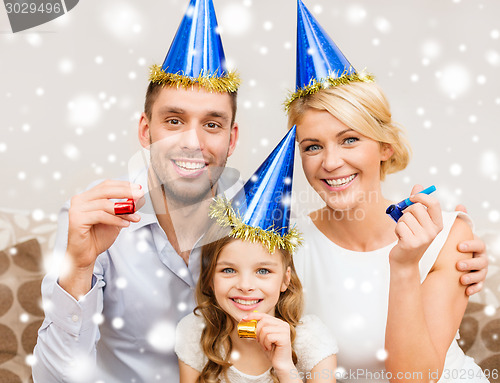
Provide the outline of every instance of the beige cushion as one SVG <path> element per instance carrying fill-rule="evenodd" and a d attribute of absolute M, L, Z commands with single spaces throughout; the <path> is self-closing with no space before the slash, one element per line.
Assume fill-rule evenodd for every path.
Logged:
<path fill-rule="evenodd" d="M 30 362 L 37 337 L 37 332 L 43 320 L 43 312 L 41 304 L 41 281 L 45 272 L 43 265 L 43 254 L 47 254 L 48 250 L 52 245 L 55 236 L 56 224 L 48 219 L 34 220 L 25 213 L 0 211 L 0 383 L 21 383 L 32 382 Z"/>
<path fill-rule="evenodd" d="M 34 239 L 21 243 L 0 252 L 0 383 L 6 382 L 25 382 L 29 378 L 31 371 L 26 359 L 33 352 L 33 348 L 36 343 L 37 332 L 43 320 L 40 286 L 43 275 L 41 249 L 37 240 Z"/>
<path fill-rule="evenodd" d="M 494 307 L 472 302 L 469 302 L 463 319 L 460 328 L 460 339 L 458 343 L 466 354 L 474 358 L 489 378 L 491 383 L 500 383 L 500 310 L 495 310 Z"/>

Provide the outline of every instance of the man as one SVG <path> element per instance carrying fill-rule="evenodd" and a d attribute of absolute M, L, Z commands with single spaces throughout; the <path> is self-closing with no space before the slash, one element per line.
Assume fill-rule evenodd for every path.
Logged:
<path fill-rule="evenodd" d="M 193 291 L 199 272 L 200 243 L 208 221 L 208 205 L 214 193 L 226 191 L 234 182 L 223 170 L 228 156 L 233 153 L 238 136 L 238 126 L 235 122 L 237 78 L 224 70 L 224 58 L 219 36 L 214 35 L 216 23 L 211 0 L 192 0 L 161 69 L 155 68 L 146 96 L 145 109 L 140 119 L 138 132 L 141 145 L 150 150 L 150 166 L 125 180 L 107 180 L 72 198 L 63 208 L 59 220 L 59 229 L 55 249 L 56 262 L 65 262 L 62 271 L 46 276 L 42 286 L 46 318 L 39 332 L 33 376 L 35 383 L 58 382 L 178 382 L 177 359 L 173 351 L 175 326 L 180 319 L 194 309 Z M 116 216 L 112 199 L 135 199 L 140 210 L 134 214 Z M 208 50 L 202 47 L 208 40 L 195 33 L 200 30 L 206 32 L 213 43 Z M 209 57 L 196 56 L 193 52 L 207 52 Z M 186 41 L 195 41 L 200 47 L 187 46 Z"/>
<path fill-rule="evenodd" d="M 107 180 L 74 197 L 62 210 L 55 252 L 58 263 L 63 259 L 63 267 L 59 272 L 46 277 L 42 286 L 46 318 L 40 330 L 35 353 L 37 361 L 33 367 L 34 382 L 131 382 L 178 382 L 178 363 L 173 349 L 176 322 L 194 309 L 193 292 L 199 271 L 200 241 L 209 221 L 208 206 L 216 192 L 224 192 L 236 179 L 223 174 L 227 158 L 233 153 L 238 137 L 238 126 L 235 120 L 238 79 L 236 75 L 226 71 L 220 37 L 214 33 L 217 25 L 211 0 L 192 0 L 162 67 L 154 67 L 146 96 L 145 109 L 140 119 L 138 133 L 140 144 L 150 150 L 150 167 L 130 176 L 130 181 Z M 116 216 L 113 199 L 134 199 L 141 210 L 133 214 Z M 209 45 L 205 57 L 189 57 L 192 52 L 200 49 L 196 44 Z M 186 46 L 192 40 L 196 46 Z"/>

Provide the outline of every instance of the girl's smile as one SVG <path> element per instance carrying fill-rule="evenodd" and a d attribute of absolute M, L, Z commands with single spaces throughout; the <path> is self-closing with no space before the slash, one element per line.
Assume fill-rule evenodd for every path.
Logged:
<path fill-rule="evenodd" d="M 234 303 L 235 306 L 239 309 L 245 311 L 251 311 L 257 309 L 257 308 L 259 304 L 264 299 L 254 299 L 246 297 L 232 297 L 234 298 L 230 298 Z"/>

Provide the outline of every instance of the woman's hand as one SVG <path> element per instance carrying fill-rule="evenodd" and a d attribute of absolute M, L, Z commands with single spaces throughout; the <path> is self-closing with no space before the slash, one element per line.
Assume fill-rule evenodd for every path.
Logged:
<path fill-rule="evenodd" d="M 255 312 L 250 314 L 243 318 L 245 320 L 258 320 L 257 327 L 257 340 L 270 360 L 273 367 L 278 375 L 283 374 L 289 374 L 295 367 L 292 360 L 292 351 L 290 329 L 289 323 L 267 314 Z"/>
<path fill-rule="evenodd" d="M 414 204 L 405 209 L 403 215 L 399 220 L 396 226 L 395 232 L 398 238 L 398 242 L 395 247 L 391 250 L 389 258 L 392 264 L 397 264 L 401 266 L 413 266 L 417 265 L 426 250 L 437 235 L 443 229 L 443 223 L 440 205 L 436 198 L 419 192 L 424 188 L 420 185 L 415 185 L 412 190 L 410 199 Z"/>

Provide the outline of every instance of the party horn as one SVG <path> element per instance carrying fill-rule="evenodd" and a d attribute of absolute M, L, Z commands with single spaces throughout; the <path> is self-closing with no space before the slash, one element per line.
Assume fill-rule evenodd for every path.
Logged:
<path fill-rule="evenodd" d="M 132 214 L 135 212 L 135 208 L 136 208 L 134 199 L 127 199 L 126 201 L 116 202 L 114 205 L 114 211 L 115 215 L 119 215 Z"/>
<path fill-rule="evenodd" d="M 256 338 L 256 336 L 257 320 L 254 320 L 246 321 L 243 320 L 238 323 L 237 327 L 238 335 L 241 338 Z"/>
<path fill-rule="evenodd" d="M 406 199 L 396 204 L 391 205 L 387 208 L 386 213 L 390 215 L 397 223 L 403 214 L 403 210 L 414 203 L 408 198 L 406 198 Z M 435 191 L 436 187 L 433 185 L 425 189 L 420 192 L 428 195 Z"/>

